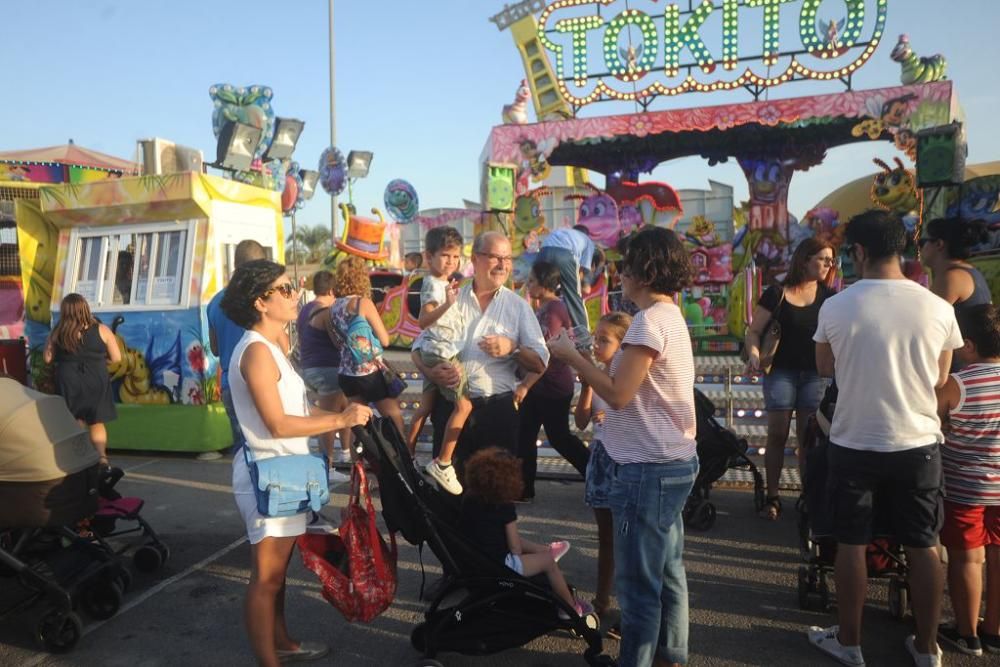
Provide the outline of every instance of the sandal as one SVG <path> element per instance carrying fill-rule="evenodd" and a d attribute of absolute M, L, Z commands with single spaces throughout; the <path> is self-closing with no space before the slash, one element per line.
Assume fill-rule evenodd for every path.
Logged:
<path fill-rule="evenodd" d="M 770 496 L 772 497 L 767 497 L 763 508 L 761 512 L 761 517 L 773 521 L 775 521 L 779 519 L 782 513 L 782 504 L 779 496 Z"/>

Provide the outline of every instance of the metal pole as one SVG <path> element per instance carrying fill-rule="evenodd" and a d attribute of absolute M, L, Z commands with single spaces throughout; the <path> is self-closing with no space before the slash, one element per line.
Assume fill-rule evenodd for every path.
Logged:
<path fill-rule="evenodd" d="M 335 50 L 334 27 L 334 0 L 328 0 L 329 28 L 329 102 L 330 124 L 330 146 L 336 146 L 335 99 Z M 333 243 L 337 241 L 338 237 L 336 228 L 337 224 L 337 197 L 334 193 L 331 197 L 331 236 Z"/>
<path fill-rule="evenodd" d="M 296 218 L 294 210 L 291 215 L 292 243 L 293 277 L 296 288 L 299 284 L 298 271 L 298 261 L 297 242 L 298 244 L 296 229 Z"/>

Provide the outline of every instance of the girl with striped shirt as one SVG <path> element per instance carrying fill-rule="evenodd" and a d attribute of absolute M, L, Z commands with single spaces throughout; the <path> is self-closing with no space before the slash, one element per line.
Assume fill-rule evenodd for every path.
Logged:
<path fill-rule="evenodd" d="M 964 369 L 951 375 L 938 394 L 939 414 L 948 424 L 945 441 L 941 449 L 942 464 L 945 480 L 945 523 L 940 536 L 941 543 L 948 549 L 948 584 L 957 623 L 939 628 L 939 639 L 970 655 L 981 655 L 984 648 L 992 652 L 1000 652 L 1000 313 L 994 305 L 978 305 L 956 313 L 965 345 L 955 352 Z M 986 564 L 987 603 L 983 622 L 976 628 L 983 585 L 982 574 L 984 560 Z"/>

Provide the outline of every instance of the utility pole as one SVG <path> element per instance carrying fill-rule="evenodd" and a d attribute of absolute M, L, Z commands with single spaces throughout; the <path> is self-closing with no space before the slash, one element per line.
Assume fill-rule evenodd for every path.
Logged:
<path fill-rule="evenodd" d="M 328 0 L 329 28 L 329 102 L 330 124 L 330 146 L 336 146 L 335 98 L 335 50 L 334 27 L 334 0 Z M 331 236 L 334 244 L 338 240 L 337 229 L 337 198 L 336 194 L 331 194 Z"/>

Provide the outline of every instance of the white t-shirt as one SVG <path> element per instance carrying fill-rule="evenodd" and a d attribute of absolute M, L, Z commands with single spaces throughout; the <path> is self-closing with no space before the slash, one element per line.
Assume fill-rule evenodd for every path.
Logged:
<path fill-rule="evenodd" d="M 453 304 L 431 325 L 422 331 L 412 345 L 412 349 L 419 349 L 428 354 L 433 354 L 446 359 L 452 359 L 459 354 L 464 326 L 462 319 L 462 311 Z M 421 310 L 430 302 L 440 306 L 446 302 L 449 280 L 428 274 L 423 278 L 420 296 Z"/>
<path fill-rule="evenodd" d="M 602 441 L 609 456 L 618 464 L 637 463 L 661 463 L 678 460 L 688 460 L 696 455 L 696 428 L 694 398 L 694 366 L 691 340 L 685 320 L 678 306 L 671 302 L 658 302 L 636 314 L 621 346 L 638 345 L 653 349 L 657 355 L 633 399 L 620 410 L 606 409 Z M 612 361 L 610 373 L 613 377 L 621 361 L 623 350 L 618 351 Z"/>
<path fill-rule="evenodd" d="M 963 342 L 952 306 L 917 283 L 903 279 L 864 279 L 825 301 L 820 310 L 815 343 L 830 343 L 835 361 L 835 377 L 839 391 L 830 437 L 831 442 L 851 449 L 894 452 L 943 442 L 934 386 L 939 376 L 939 357 L 942 351 L 961 347 Z"/>
<path fill-rule="evenodd" d="M 592 393 L 591 408 L 591 412 L 592 416 L 603 410 L 606 418 L 609 407 L 603 399 L 595 393 Z M 592 440 L 604 442 L 604 424 L 602 420 L 602 423 L 592 422 L 593 432 Z"/>

